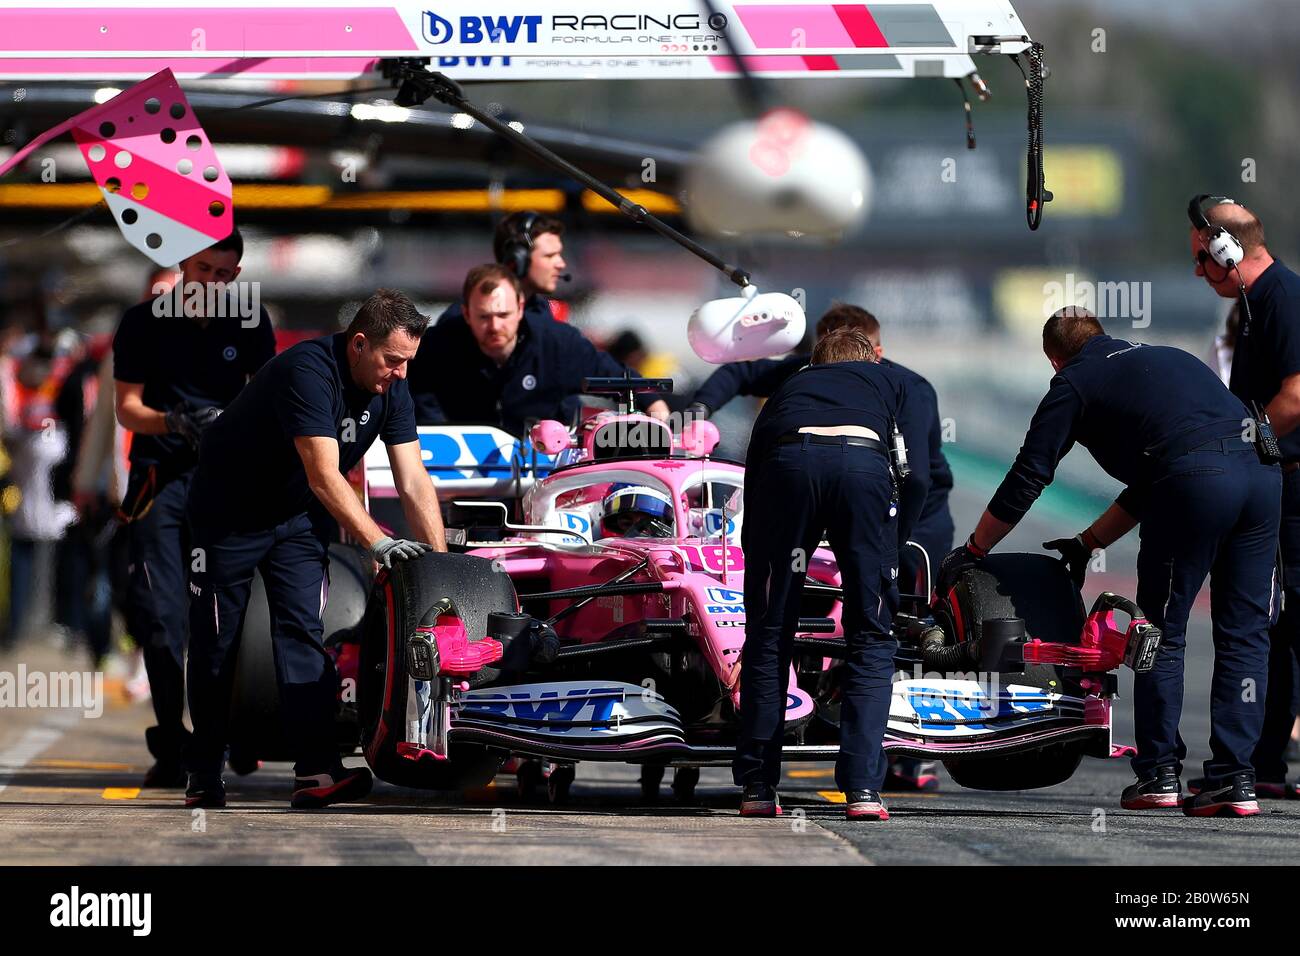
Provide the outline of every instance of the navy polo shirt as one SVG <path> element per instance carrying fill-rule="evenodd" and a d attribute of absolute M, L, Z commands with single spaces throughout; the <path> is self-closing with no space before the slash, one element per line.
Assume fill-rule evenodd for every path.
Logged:
<path fill-rule="evenodd" d="M 1117 502 L 1132 516 L 1141 520 L 1152 480 L 1160 475 L 1160 463 L 1190 450 L 1188 443 L 1242 435 L 1247 412 L 1244 406 L 1201 359 L 1174 347 L 1141 345 L 1100 335 L 1091 338 L 1051 381 L 1049 389 L 1032 418 L 1025 440 L 1012 466 L 987 507 L 995 519 L 1016 524 L 1054 476 L 1057 465 L 1076 443 L 1084 446 L 1108 474 L 1126 485 Z"/>
<path fill-rule="evenodd" d="M 205 431 L 189 504 L 196 518 L 238 531 L 266 530 L 305 512 L 324 519 L 328 515 L 309 487 L 305 470 L 294 443 L 296 437 L 329 437 L 339 441 L 339 471 L 345 474 L 359 463 L 377 437 L 389 446 L 417 441 L 413 404 L 405 380 L 396 381 L 385 394 L 367 393 L 353 384 L 347 364 L 345 333 L 298 343 L 266 364 L 221 417 Z"/>
<path fill-rule="evenodd" d="M 738 395 L 752 396 L 766 398 L 771 396 L 787 379 L 801 368 L 809 364 L 810 356 L 806 354 L 796 354 L 778 359 L 764 359 L 724 363 L 715 369 L 695 393 L 691 401 L 704 405 L 712 413 L 717 411 Z"/>
<path fill-rule="evenodd" d="M 943 453 L 942 427 L 939 415 L 937 395 L 932 385 L 921 375 L 888 359 L 881 359 L 879 364 L 898 373 L 906 384 L 905 408 L 900 419 L 900 431 L 904 432 L 910 456 L 915 456 L 922 441 L 928 452 L 930 485 L 916 531 L 928 528 L 942 538 L 952 522 L 947 502 L 954 483 L 951 468 Z M 722 364 L 696 391 L 692 401 L 704 404 L 712 413 L 738 395 L 769 397 L 789 378 L 809 363 L 809 355 L 796 354 L 779 359 L 763 359 Z"/>
<path fill-rule="evenodd" d="M 144 386 L 142 400 L 147 407 L 165 412 L 184 402 L 194 407 L 227 407 L 252 375 L 276 354 L 274 332 L 264 308 L 257 323 L 246 328 L 239 317 L 209 319 L 205 325 L 193 318 L 156 316 L 154 299 L 132 307 L 124 313 L 113 341 L 113 372 L 115 380 Z M 197 455 L 183 436 L 171 434 L 133 436 L 130 454 L 131 463 L 166 465 L 177 471 L 186 471 L 196 463 Z"/>
<path fill-rule="evenodd" d="M 1248 325 L 1243 321 L 1234 350 L 1230 384 L 1231 391 L 1248 403 L 1254 401 L 1263 409 L 1280 391 L 1283 379 L 1300 372 L 1300 277 L 1277 259 L 1258 277 L 1246 295 L 1251 318 Z M 1296 429 L 1279 439 L 1284 461 L 1300 461 L 1300 429 Z"/>
<path fill-rule="evenodd" d="M 572 420 L 582 403 L 581 383 L 585 377 L 621 377 L 628 370 L 609 355 L 599 350 L 576 329 L 529 305 L 540 296 L 529 299 L 519 326 L 517 346 L 502 367 L 482 353 L 459 307 L 449 308 L 423 337 L 416 357 L 411 364 L 409 382 L 419 424 L 460 423 L 493 424 L 514 435 L 522 436 L 531 420 L 556 419 L 566 423 Z M 654 399 L 641 396 L 637 404 L 643 408 Z"/>
<path fill-rule="evenodd" d="M 887 446 L 892 424 L 896 422 L 908 448 L 911 475 L 903 482 L 899 524 L 899 541 L 910 538 L 924 506 L 931 480 L 930 473 L 927 411 L 919 403 L 908 401 L 907 376 L 898 368 L 870 362 L 842 362 L 807 366 L 787 378 L 766 403 L 755 422 L 746 461 L 747 485 L 759 472 L 759 463 L 783 435 L 794 433 L 804 426 L 860 425 L 872 429 Z"/>

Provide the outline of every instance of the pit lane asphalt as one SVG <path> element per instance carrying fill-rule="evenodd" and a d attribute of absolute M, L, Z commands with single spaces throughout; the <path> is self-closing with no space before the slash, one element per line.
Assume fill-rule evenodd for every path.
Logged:
<path fill-rule="evenodd" d="M 705 769 L 693 807 L 676 804 L 666 785 L 655 806 L 642 800 L 634 766 L 581 764 L 569 806 L 521 803 L 507 775 L 485 790 L 454 799 L 380 784 L 365 802 L 313 814 L 288 810 L 290 767 L 273 763 L 247 778 L 227 774 L 229 807 L 200 813 L 184 810 L 178 791 L 138 790 L 147 761 L 141 734 L 152 718 L 149 706 L 115 703 L 95 720 L 68 710 L 5 709 L 0 725 L 0 864 L 244 863 L 509 864 L 583 863 L 632 865 L 661 863 L 790 864 L 1283 864 L 1300 859 L 1300 803 L 1263 802 L 1261 816 L 1242 820 L 1189 820 L 1177 812 L 1127 812 L 1118 807 L 1118 793 L 1131 778 L 1127 761 L 1086 759 L 1072 779 L 1052 789 L 1015 793 L 986 793 L 960 789 L 945 774 L 938 794 L 886 794 L 893 819 L 883 824 L 845 822 L 828 765 L 789 765 L 780 791 L 786 814 L 777 820 L 740 820 L 728 770 Z M 1204 597 L 1196 610 L 1189 639 L 1186 708 L 1181 728 L 1190 750 L 1187 777 L 1195 775 L 1208 750 L 1209 627 Z M 1090 574 L 1086 599 L 1106 588 L 1133 596 L 1133 542 L 1107 552 L 1107 571 Z M 65 669 L 76 666 L 46 642 L 34 641 L 0 658 L 0 671 Z M 1078 528 L 1033 512 L 1004 547 L 1034 551 L 1045 540 Z M 975 485 L 954 495 L 959 536 L 969 531 L 990 490 Z M 1130 681 L 1125 675 L 1115 708 L 1116 742 L 1131 742 Z"/>

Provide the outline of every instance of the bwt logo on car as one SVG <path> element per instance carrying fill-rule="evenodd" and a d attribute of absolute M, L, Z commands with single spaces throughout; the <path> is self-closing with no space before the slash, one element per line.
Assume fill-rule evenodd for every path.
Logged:
<path fill-rule="evenodd" d="M 705 613 L 710 615 L 727 614 L 745 614 L 743 591 L 723 588 L 707 588 L 706 592 L 708 600 L 716 603 L 706 604 Z"/>
<path fill-rule="evenodd" d="M 423 12 L 422 29 L 424 39 L 431 44 L 444 44 L 458 37 L 460 42 L 467 44 L 486 42 L 521 42 L 538 43 L 538 29 L 543 21 L 541 15 L 517 16 L 463 16 L 459 18 L 459 34 L 453 22 L 427 9 Z"/>
<path fill-rule="evenodd" d="M 572 728 L 567 725 L 576 720 L 586 706 L 591 705 L 591 723 L 595 728 L 608 727 L 615 705 L 622 698 L 621 687 L 597 687 L 590 689 L 569 689 L 561 697 L 559 691 L 541 691 L 535 699 L 529 692 L 509 694 L 481 694 L 462 702 L 462 710 L 468 713 L 480 712 L 557 725 L 544 728 L 556 732 L 564 732 Z"/>
<path fill-rule="evenodd" d="M 922 721 L 943 724 L 961 721 L 972 729 L 983 729 L 984 725 L 973 721 L 1049 711 L 1053 709 L 1053 701 L 1038 692 L 1010 690 L 1008 697 L 973 688 L 965 694 L 957 693 L 950 689 L 919 686 L 909 688 L 907 696 L 912 709 Z"/>

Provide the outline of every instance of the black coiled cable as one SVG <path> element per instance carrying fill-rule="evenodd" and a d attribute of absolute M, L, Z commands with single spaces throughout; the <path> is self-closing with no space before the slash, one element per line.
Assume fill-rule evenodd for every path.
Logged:
<path fill-rule="evenodd" d="M 1028 99 L 1027 123 L 1028 129 L 1026 199 L 1027 222 L 1030 230 L 1036 230 L 1041 222 L 1044 204 L 1054 197 L 1045 187 L 1043 159 L 1044 48 L 1042 43 L 1033 41 L 1028 54 L 1029 68 L 1028 73 L 1017 55 L 1012 57 L 1025 79 Z"/>

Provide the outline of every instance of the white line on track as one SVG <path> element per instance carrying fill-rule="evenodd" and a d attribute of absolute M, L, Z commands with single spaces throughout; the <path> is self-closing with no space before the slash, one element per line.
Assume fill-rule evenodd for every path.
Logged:
<path fill-rule="evenodd" d="M 77 718 L 76 713 L 64 713 L 55 716 L 45 723 L 29 729 L 12 745 L 0 752 L 0 793 L 6 789 L 16 772 L 22 769 L 61 738 L 66 730 Z"/>

